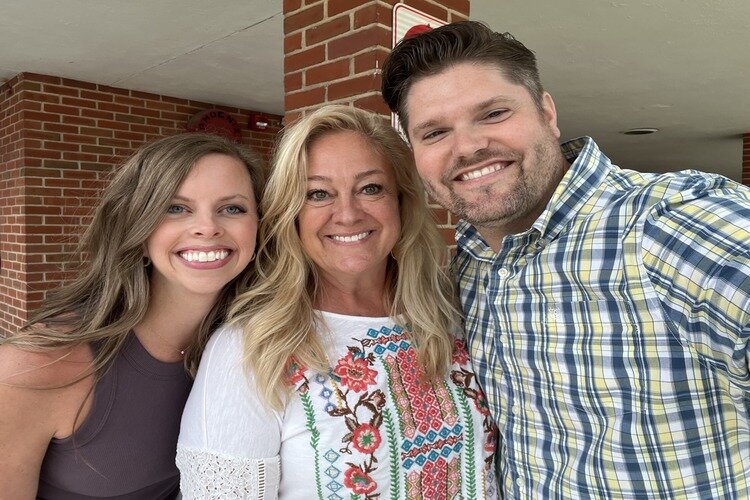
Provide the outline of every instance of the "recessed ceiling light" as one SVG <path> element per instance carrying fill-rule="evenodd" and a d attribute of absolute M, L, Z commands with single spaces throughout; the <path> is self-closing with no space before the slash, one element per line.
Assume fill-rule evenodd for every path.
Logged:
<path fill-rule="evenodd" d="M 634 128 L 621 132 L 625 135 L 645 135 L 652 134 L 658 131 L 660 129 L 656 128 L 641 127 L 639 128 Z"/>

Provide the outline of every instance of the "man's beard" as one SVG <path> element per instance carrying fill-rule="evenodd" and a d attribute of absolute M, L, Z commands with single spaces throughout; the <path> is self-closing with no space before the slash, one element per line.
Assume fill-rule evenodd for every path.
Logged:
<path fill-rule="evenodd" d="M 490 227 L 503 226 L 516 220 L 521 219 L 538 209 L 540 204 L 546 205 L 549 196 L 554 189 L 552 184 L 558 182 L 559 176 L 555 174 L 560 168 L 560 151 L 556 142 L 540 140 L 534 144 L 532 157 L 525 157 L 515 152 L 505 152 L 495 149 L 487 149 L 479 151 L 474 156 L 460 161 L 450 169 L 448 174 L 443 178 L 442 183 L 448 190 L 447 199 L 438 197 L 434 185 L 425 181 L 426 189 L 430 195 L 450 211 L 477 227 Z M 453 188 L 454 173 L 469 166 L 477 164 L 492 158 L 500 158 L 514 163 L 504 168 L 516 168 L 515 177 L 502 195 L 494 194 L 505 186 L 499 186 L 495 184 L 484 186 L 476 190 L 470 200 L 456 192 Z"/>

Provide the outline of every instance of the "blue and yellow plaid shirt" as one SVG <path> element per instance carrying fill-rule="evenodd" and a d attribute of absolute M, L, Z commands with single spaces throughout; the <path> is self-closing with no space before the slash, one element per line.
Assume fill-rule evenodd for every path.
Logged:
<path fill-rule="evenodd" d="M 724 177 L 692 171 L 662 175 L 640 173 L 616 168 L 589 137 L 565 143 L 562 150 L 572 164 L 541 217 L 525 233 L 507 236 L 496 254 L 473 227 L 462 221 L 457 230 L 458 251 L 452 266 L 457 278 L 474 366 L 500 430 L 498 465 L 500 487 L 507 498 L 602 498 L 606 499 L 747 498 L 750 485 L 750 384 L 748 338 L 750 334 L 750 190 Z"/>

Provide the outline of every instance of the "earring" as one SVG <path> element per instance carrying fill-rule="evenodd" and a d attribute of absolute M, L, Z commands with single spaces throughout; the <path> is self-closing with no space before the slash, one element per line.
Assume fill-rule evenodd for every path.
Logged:
<path fill-rule="evenodd" d="M 146 268 L 150 266 L 152 262 L 150 258 L 148 256 L 144 256 L 143 265 L 144 268 Z"/>

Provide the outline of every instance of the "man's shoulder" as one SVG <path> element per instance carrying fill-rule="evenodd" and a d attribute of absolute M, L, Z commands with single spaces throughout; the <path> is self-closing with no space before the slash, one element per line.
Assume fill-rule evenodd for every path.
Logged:
<path fill-rule="evenodd" d="M 607 205 L 612 209 L 624 204 L 631 205 L 639 211 L 661 210 L 665 207 L 673 207 L 701 200 L 708 202 L 713 199 L 733 199 L 742 204 L 750 203 L 750 189 L 720 175 L 693 170 L 686 170 L 661 174 L 641 172 L 614 167 L 602 186 L 602 192 L 607 194 Z"/>
<path fill-rule="evenodd" d="M 706 219 L 710 220 L 716 217 L 731 219 L 742 218 L 747 219 L 750 208 L 750 188 L 720 175 L 691 170 L 659 175 L 650 183 L 642 187 L 641 191 L 655 198 L 659 203 L 654 206 L 650 215 L 654 218 L 658 218 L 668 214 L 676 214 L 681 213 L 694 219 L 696 223 L 701 219 Z"/>
<path fill-rule="evenodd" d="M 661 245 L 664 252 L 676 252 L 678 248 L 683 252 L 692 253 L 708 262 L 706 258 L 709 254 L 723 258 L 740 255 L 747 256 L 750 252 L 750 189 L 735 182 L 720 176 L 708 177 L 704 174 L 704 183 L 695 175 L 687 179 L 683 188 L 669 193 L 648 212 L 644 227 L 645 245 L 653 250 Z M 690 241 L 691 245 L 682 245 L 678 242 Z"/>
<path fill-rule="evenodd" d="M 611 170 L 605 181 L 608 186 L 637 193 L 651 190 L 657 193 L 670 194 L 683 191 L 697 189 L 711 189 L 729 184 L 736 184 L 728 178 L 715 174 L 694 170 L 685 170 L 663 173 L 643 172 L 621 168 L 613 165 Z"/>

